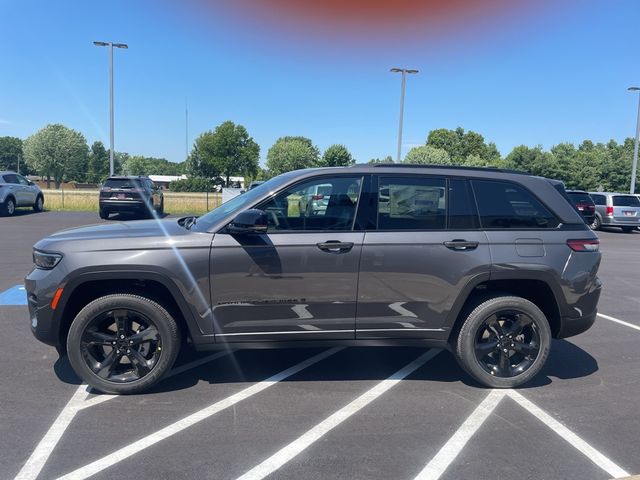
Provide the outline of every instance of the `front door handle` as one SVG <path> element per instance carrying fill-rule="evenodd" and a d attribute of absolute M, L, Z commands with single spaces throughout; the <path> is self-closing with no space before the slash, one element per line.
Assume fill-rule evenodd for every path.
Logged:
<path fill-rule="evenodd" d="M 344 253 L 349 251 L 353 248 L 354 242 L 345 242 L 330 240 L 329 241 L 317 243 L 317 247 L 322 250 L 331 253 Z"/>
<path fill-rule="evenodd" d="M 445 241 L 444 244 L 448 249 L 460 251 L 472 250 L 478 247 L 479 242 L 475 241 L 468 241 L 461 239 L 455 239 L 451 241 Z"/>

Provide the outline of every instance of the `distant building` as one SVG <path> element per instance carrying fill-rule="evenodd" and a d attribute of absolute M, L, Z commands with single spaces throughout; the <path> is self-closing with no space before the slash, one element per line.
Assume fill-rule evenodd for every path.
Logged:
<path fill-rule="evenodd" d="M 185 175 L 176 176 L 168 175 L 148 175 L 149 179 L 157 186 L 164 190 L 169 190 L 169 184 L 173 181 L 186 179 L 188 177 Z"/>

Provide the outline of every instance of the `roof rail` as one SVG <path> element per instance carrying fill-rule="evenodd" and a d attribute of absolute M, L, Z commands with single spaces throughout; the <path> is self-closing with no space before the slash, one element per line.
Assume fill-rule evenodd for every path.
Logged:
<path fill-rule="evenodd" d="M 448 165 L 428 164 L 384 163 L 379 163 L 371 165 L 375 168 L 423 168 L 448 169 L 482 171 L 492 171 L 504 173 L 508 173 L 526 175 L 531 175 L 528 172 L 487 166 L 489 167 L 466 166 L 462 165 Z"/>

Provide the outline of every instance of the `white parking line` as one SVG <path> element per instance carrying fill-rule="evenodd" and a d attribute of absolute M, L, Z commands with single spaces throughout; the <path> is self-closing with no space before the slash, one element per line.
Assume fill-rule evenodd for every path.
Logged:
<path fill-rule="evenodd" d="M 61 438 L 78 411 L 88 408 L 118 397 L 118 395 L 111 395 L 103 394 L 87 399 L 91 389 L 86 384 L 82 384 L 77 390 L 58 416 L 43 438 L 36 447 L 14 480 L 33 480 L 37 477 Z M 183 365 L 171 371 L 163 380 L 204 364 L 233 352 L 233 350 L 226 350 Z"/>
<path fill-rule="evenodd" d="M 579 451 L 599 467 L 605 471 L 614 478 L 621 478 L 631 475 L 581 438 L 530 401 L 514 390 L 508 390 L 507 393 L 510 397 L 527 410 L 562 438 Z"/>
<path fill-rule="evenodd" d="M 87 395 L 86 385 L 82 384 L 77 390 L 58 416 L 45 435 L 36 447 L 29 458 L 15 478 L 15 480 L 33 480 L 38 476 L 53 450 L 69 425 L 79 410 Z"/>
<path fill-rule="evenodd" d="M 428 464 L 414 479 L 419 480 L 438 480 L 463 449 L 469 440 L 489 417 L 503 397 L 508 396 L 584 455 L 597 466 L 608 473 L 612 478 L 623 478 L 630 474 L 607 457 L 533 403 L 514 390 L 493 390 L 474 411 Z"/>
<path fill-rule="evenodd" d="M 106 456 L 61 477 L 57 480 L 78 480 L 87 478 L 126 459 L 151 446 L 184 430 L 189 427 L 206 419 L 221 411 L 238 403 L 266 389 L 316 363 L 344 349 L 344 347 L 336 347 L 324 351 L 277 374 L 265 380 L 255 384 L 165 427 Z"/>
<path fill-rule="evenodd" d="M 170 371 L 162 380 L 163 381 L 177 375 L 225 356 L 233 352 L 233 348 L 213 354 L 185 364 Z M 81 410 L 92 407 L 118 397 L 120 395 L 100 394 L 86 400 L 80 405 L 79 410 Z M 90 389 L 87 393 L 91 393 Z"/>
<path fill-rule="evenodd" d="M 237 479 L 240 480 L 257 480 L 262 479 L 275 471 L 291 460 L 327 433 L 363 408 L 397 384 L 403 379 L 437 355 L 441 350 L 432 349 L 425 353 L 386 379 L 380 382 L 350 403 L 336 412 L 267 459 Z"/>
<path fill-rule="evenodd" d="M 500 390 L 492 390 L 472 413 L 434 457 L 415 478 L 417 480 L 437 480 L 445 471 L 492 412 L 506 393 Z"/>
<path fill-rule="evenodd" d="M 618 319 L 604 314 L 598 313 L 598 316 L 613 322 L 629 327 L 636 330 L 640 331 L 640 326 L 624 321 Z"/>

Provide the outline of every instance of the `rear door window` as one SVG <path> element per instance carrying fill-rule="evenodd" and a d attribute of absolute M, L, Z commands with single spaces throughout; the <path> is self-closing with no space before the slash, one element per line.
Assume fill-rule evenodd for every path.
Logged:
<path fill-rule="evenodd" d="M 480 225 L 477 210 L 469 184 L 466 180 L 452 179 L 449 182 L 449 198 L 447 211 L 448 219 L 448 229 L 457 230 L 465 230 L 478 229 Z"/>
<path fill-rule="evenodd" d="M 446 180 L 441 178 L 435 178 L 415 176 L 409 177 L 380 177 L 378 191 L 378 202 L 377 225 L 378 230 L 438 230 L 446 228 Z"/>
<path fill-rule="evenodd" d="M 472 183 L 479 211 L 482 228 L 489 229 L 521 229 L 532 228 L 536 229 L 547 228 L 556 228 L 560 222 L 543 204 L 528 191 L 519 185 L 508 182 L 481 180 L 473 180 Z"/>
<path fill-rule="evenodd" d="M 622 196 L 612 196 L 613 206 L 626 207 L 640 207 L 640 201 L 637 197 L 629 195 L 630 196 Z"/>

